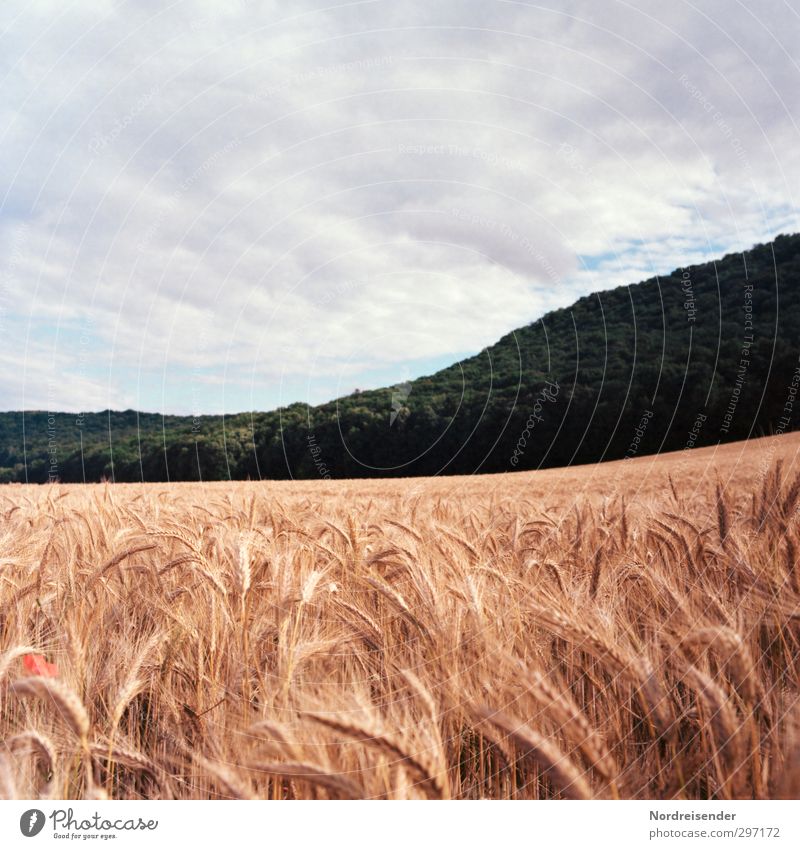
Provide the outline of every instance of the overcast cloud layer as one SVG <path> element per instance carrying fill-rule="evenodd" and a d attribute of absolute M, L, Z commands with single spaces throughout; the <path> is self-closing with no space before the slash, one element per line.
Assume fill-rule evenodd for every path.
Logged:
<path fill-rule="evenodd" d="M 800 181 L 798 115 L 800 19 L 795 4 L 774 0 L 748 6 L 734 2 L 562 2 L 549 6 L 491 0 L 380 0 L 325 6 L 323 2 L 53 2 L 3 2 L 0 44 L 0 407 L 75 411 L 127 407 L 168 412 L 264 410 L 297 400 L 318 402 L 360 386 L 384 385 L 424 373 L 489 345 L 505 333 L 592 291 L 627 283 L 799 229 L 795 193 Z"/>

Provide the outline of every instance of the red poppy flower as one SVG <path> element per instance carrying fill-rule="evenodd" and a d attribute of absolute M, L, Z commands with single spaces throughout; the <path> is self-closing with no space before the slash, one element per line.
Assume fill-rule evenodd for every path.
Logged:
<path fill-rule="evenodd" d="M 54 677 L 58 676 L 58 665 L 47 662 L 43 656 L 38 654 L 27 654 L 23 656 L 23 664 L 30 674 L 46 677 Z"/>

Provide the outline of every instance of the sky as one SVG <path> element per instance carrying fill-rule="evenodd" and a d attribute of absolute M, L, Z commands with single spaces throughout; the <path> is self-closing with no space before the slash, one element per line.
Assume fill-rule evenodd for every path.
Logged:
<path fill-rule="evenodd" d="M 336 4 L 319 0 L 199 2 L 3 0 L 0 26 L 0 410 L 90 411 L 110 408 L 188 414 L 266 410 L 298 401 L 318 403 L 360 388 L 397 384 L 478 352 L 508 332 L 592 292 L 639 280 L 798 231 L 800 10 L 792 0 L 675 2 L 583 0 L 539 4 L 503 0 L 372 0 Z"/>

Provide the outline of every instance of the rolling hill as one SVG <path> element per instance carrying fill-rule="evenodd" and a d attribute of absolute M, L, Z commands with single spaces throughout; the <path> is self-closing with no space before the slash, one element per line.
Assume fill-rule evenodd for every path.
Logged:
<path fill-rule="evenodd" d="M 316 407 L 298 403 L 275 411 L 195 418 L 123 411 L 106 411 L 82 416 L 36 412 L 0 413 L 0 482 L 21 482 L 118 480 L 133 481 L 377 477 L 498 472 L 596 462 L 706 445 L 792 430 L 795 426 L 794 402 L 800 377 L 800 235 L 794 233 L 708 263 L 676 269 L 671 274 L 587 296 L 503 337 L 494 345 L 439 372 L 399 386 L 354 394 Z"/>

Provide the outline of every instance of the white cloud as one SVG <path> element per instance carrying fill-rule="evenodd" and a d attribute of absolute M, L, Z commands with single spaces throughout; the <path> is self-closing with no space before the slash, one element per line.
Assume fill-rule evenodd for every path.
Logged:
<path fill-rule="evenodd" d="M 328 7 L 299 3 L 53 4 L 12 2 L 0 60 L 0 141 L 6 192 L 0 210 L 3 338 L 2 407 L 45 406 L 55 401 L 43 388 L 42 356 L 62 377 L 56 403 L 67 409 L 130 405 L 185 412 L 187 382 L 208 410 L 290 402 L 305 379 L 314 402 L 363 375 L 477 351 L 501 335 L 596 288 L 607 288 L 798 228 L 793 191 L 800 175 L 797 130 L 791 111 L 800 73 L 790 50 L 800 34 L 799 17 L 777 0 L 750 9 L 737 3 L 567 3 L 552 11 L 518 2 L 367 2 Z M 91 357 L 75 344 L 91 318 Z M 23 250 L 9 248 L 23 231 Z"/>

